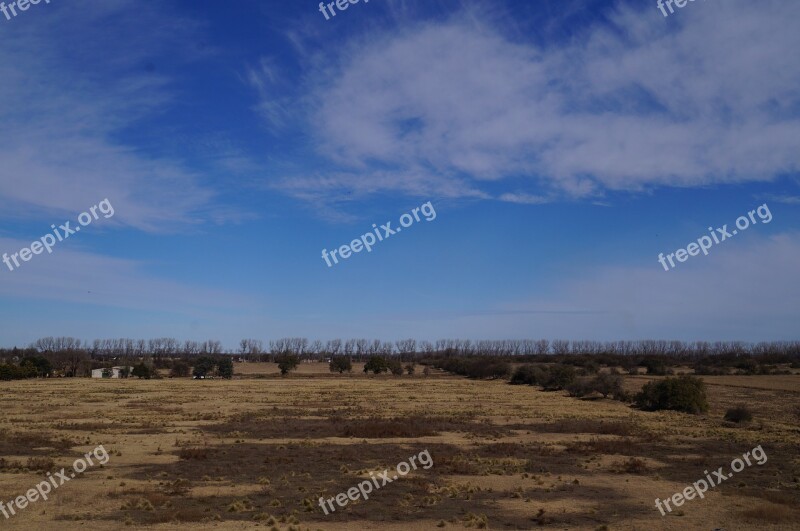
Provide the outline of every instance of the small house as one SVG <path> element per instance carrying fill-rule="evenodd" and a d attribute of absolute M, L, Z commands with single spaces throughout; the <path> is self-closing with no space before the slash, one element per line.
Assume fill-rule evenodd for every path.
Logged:
<path fill-rule="evenodd" d="M 130 375 L 134 367 L 117 366 L 110 368 L 92 369 L 92 378 L 122 378 L 124 374 Z"/>

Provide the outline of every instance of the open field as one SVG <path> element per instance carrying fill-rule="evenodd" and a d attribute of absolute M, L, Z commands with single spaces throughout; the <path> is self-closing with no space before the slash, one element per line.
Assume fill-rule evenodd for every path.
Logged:
<path fill-rule="evenodd" d="M 247 362 L 243 363 L 235 363 L 235 375 L 247 377 L 250 376 L 267 375 L 278 376 L 280 373 L 277 363 L 255 362 Z M 292 372 L 292 376 L 327 376 L 332 374 L 329 369 L 328 363 L 315 362 L 305 363 L 299 363 L 296 369 Z M 353 373 L 347 377 L 363 375 L 364 362 L 353 362 L 352 367 Z"/>
<path fill-rule="evenodd" d="M 105 467 L 94 467 L 54 491 L 49 501 L 38 501 L 0 524 L 7 529 L 117 529 L 126 527 L 156 529 L 397 529 L 532 529 L 716 529 L 797 529 L 800 494 L 800 376 L 706 377 L 711 410 L 705 417 L 669 412 L 645 413 L 611 400 L 582 400 L 500 381 L 475 381 L 434 372 L 430 377 L 365 377 L 356 366 L 354 376 L 328 376 L 327 364 L 307 364 L 290 376 L 201 381 L 185 379 L 143 380 L 50 379 L 3 382 L 0 397 L 0 499 L 7 502 L 42 481 L 49 457 L 58 471 L 102 443 L 111 456 Z M 416 470 L 326 517 L 317 503 L 320 496 L 329 498 L 394 465 L 427 448 L 434 466 Z M 760 444 L 769 461 L 744 468 L 724 483 L 662 518 L 654 505 L 701 478 Z M 741 402 L 749 404 L 757 417 L 749 427 L 733 427 L 720 420 L 726 408 Z M 236 373 L 253 375 L 274 373 L 272 364 L 237 364 Z M 648 377 L 625 377 L 628 388 L 637 390 Z"/>

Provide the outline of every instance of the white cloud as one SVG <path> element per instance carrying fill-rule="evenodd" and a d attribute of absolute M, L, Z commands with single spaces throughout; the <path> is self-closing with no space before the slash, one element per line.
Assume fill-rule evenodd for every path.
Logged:
<path fill-rule="evenodd" d="M 501 201 L 506 202 L 531 205 L 544 204 L 550 202 L 549 198 L 525 193 L 504 193 L 497 198 Z"/>
<path fill-rule="evenodd" d="M 308 117 L 322 154 L 338 165 L 360 175 L 374 191 L 402 188 L 401 181 L 421 170 L 431 180 L 457 178 L 463 193 L 473 195 L 483 182 L 528 176 L 531 189 L 517 193 L 597 196 L 609 189 L 639 190 L 656 186 L 687 186 L 769 180 L 800 168 L 800 120 L 797 115 L 800 81 L 800 64 L 788 50 L 800 49 L 800 32 L 796 32 L 800 4 L 775 0 L 729 0 L 722 3 L 697 3 L 666 20 L 653 6 L 619 7 L 611 15 L 609 24 L 597 24 L 565 43 L 555 43 L 543 48 L 506 38 L 503 23 L 475 22 L 474 13 L 381 36 L 371 35 L 336 48 L 310 85 L 306 97 Z M 345 171 L 324 176 L 346 187 L 359 185 Z M 382 179 L 373 179 L 376 170 L 394 169 Z M 413 183 L 404 191 L 414 193 Z"/>
<path fill-rule="evenodd" d="M 196 52 L 185 47 L 195 29 L 191 22 L 174 18 L 164 23 L 161 8 L 149 7 L 127 0 L 111 2 L 90 1 L 71 8 L 53 5 L 29 15 L 0 37 L 6 59 L 0 67 L 0 159 L 4 160 L 0 176 L 0 204 L 6 217 L 23 217 L 43 214 L 71 217 L 107 197 L 118 210 L 113 222 L 149 231 L 163 231 L 189 223 L 199 223 L 215 194 L 178 160 L 151 157 L 119 140 L 122 132 L 170 103 L 169 79 L 145 67 L 149 59 L 169 50 L 175 61 L 187 60 Z"/>

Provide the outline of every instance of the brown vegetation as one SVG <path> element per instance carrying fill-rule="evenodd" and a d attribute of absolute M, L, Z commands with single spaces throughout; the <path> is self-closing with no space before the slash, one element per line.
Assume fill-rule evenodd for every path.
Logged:
<path fill-rule="evenodd" d="M 19 529 L 51 527 L 93 529 L 146 528 L 229 529 L 261 525 L 268 529 L 449 528 L 528 529 L 541 526 L 563 529 L 719 529 L 789 529 L 798 516 L 800 464 L 794 410 L 800 388 L 800 376 L 708 377 L 708 415 L 642 411 L 612 400 L 581 401 L 563 391 L 545 392 L 530 386 L 511 386 L 503 381 L 445 377 L 366 375 L 356 367 L 353 376 L 331 374 L 326 363 L 303 364 L 286 378 L 232 380 L 32 380 L 7 383 L 0 393 L 1 492 L 20 495 L 41 479 L 43 467 L 62 468 L 98 444 L 104 444 L 111 457 L 104 467 L 90 467 L 78 482 L 66 483 L 46 502 L 38 502 L 14 518 Z M 677 512 L 663 518 L 652 504 L 655 497 L 665 498 L 760 443 L 770 458 L 765 465 L 748 467 L 701 499 L 688 502 Z M 429 470 L 420 469 L 325 517 L 316 500 L 343 492 L 374 472 L 389 468 L 426 448 L 435 462 Z M 723 421 L 724 411 L 741 402 L 767 423 L 733 424 Z M 624 376 L 626 390 L 637 390 L 654 376 Z M 246 363 L 254 372 L 278 372 L 273 366 Z M 771 385 L 771 379 L 783 379 L 780 386 Z M 737 378 L 748 378 L 744 388 Z"/>

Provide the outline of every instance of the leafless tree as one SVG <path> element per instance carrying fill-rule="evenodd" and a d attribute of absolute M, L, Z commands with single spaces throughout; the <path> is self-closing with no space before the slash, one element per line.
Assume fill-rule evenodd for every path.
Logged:
<path fill-rule="evenodd" d="M 327 340 L 325 349 L 328 354 L 332 356 L 338 355 L 341 351 L 342 347 L 342 340 L 340 339 Z"/>

